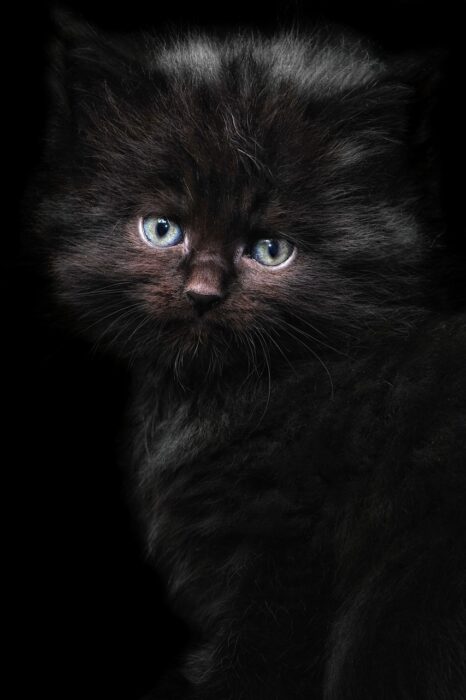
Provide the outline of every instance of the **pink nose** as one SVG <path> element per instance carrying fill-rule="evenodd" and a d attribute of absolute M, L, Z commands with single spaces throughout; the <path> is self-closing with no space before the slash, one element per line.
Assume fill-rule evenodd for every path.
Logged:
<path fill-rule="evenodd" d="M 198 257 L 192 266 L 185 288 L 186 295 L 198 313 L 202 314 L 224 298 L 225 294 L 225 272 L 223 266 L 219 264 L 216 260 L 209 257 L 202 258 Z"/>

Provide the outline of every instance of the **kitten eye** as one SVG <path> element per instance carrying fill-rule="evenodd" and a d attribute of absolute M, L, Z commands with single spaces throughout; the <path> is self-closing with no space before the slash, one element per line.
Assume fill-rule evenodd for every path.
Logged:
<path fill-rule="evenodd" d="M 277 266 L 283 263 L 290 258 L 294 250 L 294 246 L 289 241 L 282 239 L 261 239 L 252 246 L 249 253 L 250 257 L 254 258 L 256 261 L 265 266 Z"/>
<path fill-rule="evenodd" d="M 180 226 L 174 222 L 164 217 L 158 217 L 151 215 L 141 219 L 140 225 L 143 236 L 150 244 L 156 247 L 167 247 L 174 246 L 182 242 L 184 238 L 183 232 Z"/>

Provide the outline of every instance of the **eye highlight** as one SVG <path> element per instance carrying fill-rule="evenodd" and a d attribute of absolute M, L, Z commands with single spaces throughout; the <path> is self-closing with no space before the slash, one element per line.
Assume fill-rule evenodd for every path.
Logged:
<path fill-rule="evenodd" d="M 184 240 L 184 234 L 182 229 L 177 223 L 165 217 L 158 217 L 153 215 L 149 215 L 140 219 L 140 231 L 146 241 L 151 245 L 155 247 L 169 247 L 177 245 Z"/>
<path fill-rule="evenodd" d="M 251 246 L 247 254 L 262 265 L 270 267 L 279 266 L 288 260 L 292 255 L 295 249 L 294 245 L 285 239 L 261 239 Z"/>

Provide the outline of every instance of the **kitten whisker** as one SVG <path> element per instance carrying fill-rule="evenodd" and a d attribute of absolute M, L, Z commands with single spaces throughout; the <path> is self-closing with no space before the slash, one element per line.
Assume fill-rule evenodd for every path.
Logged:
<path fill-rule="evenodd" d="M 111 323 L 107 324 L 100 334 L 96 338 L 93 345 L 93 352 L 97 351 L 107 336 L 109 342 L 110 342 L 109 335 L 109 331 L 117 324 L 121 323 L 126 318 L 131 316 L 134 310 L 139 305 L 136 303 L 130 305 L 113 311 L 102 318 L 89 325 L 85 330 L 88 331 L 96 326 L 101 324 L 103 321 L 116 315 L 117 316 Z M 119 337 L 126 330 L 127 326 L 123 325 L 116 335 L 111 338 L 112 342 Z"/>
<path fill-rule="evenodd" d="M 277 330 L 274 328 L 269 330 L 264 327 L 262 329 L 266 336 L 274 345 L 278 350 L 287 363 L 289 367 L 290 367 L 294 374 L 297 374 L 296 370 L 291 363 L 289 359 L 279 344 L 272 335 L 272 330 Z"/>
<path fill-rule="evenodd" d="M 100 287 L 96 287 L 90 290 L 85 291 L 78 289 L 73 292 L 79 297 L 89 297 L 96 296 L 100 294 L 108 293 L 108 289 L 115 293 L 119 292 L 120 287 L 124 289 L 128 288 L 128 282 L 121 280 Z"/>
<path fill-rule="evenodd" d="M 126 305 L 113 310 L 104 316 L 100 317 L 91 324 L 86 327 L 84 327 L 83 332 L 87 332 L 107 319 L 126 311 L 135 309 L 139 306 L 139 302 L 133 302 L 132 304 Z M 89 316 L 95 316 L 95 309 L 94 309 L 84 314 L 81 314 L 81 319 L 87 318 Z M 112 323 L 109 327 L 114 324 Z"/>
<path fill-rule="evenodd" d="M 202 333 L 200 329 L 198 329 L 197 334 L 196 343 L 194 349 L 193 355 L 196 356 L 197 356 L 199 349 L 200 346 L 202 342 Z"/>
<path fill-rule="evenodd" d="M 314 350 L 298 336 L 288 329 L 294 327 L 289 324 L 285 324 L 285 323 L 281 326 L 283 331 L 302 345 L 316 358 L 321 365 L 325 371 L 329 379 L 331 390 L 331 400 L 335 399 L 334 398 L 334 386 L 332 377 L 329 368 L 316 351 Z M 311 339 L 316 340 L 310 336 L 309 336 Z"/>
<path fill-rule="evenodd" d="M 303 318 L 297 314 L 292 312 L 290 308 L 287 308 L 287 309 L 286 313 L 291 315 L 302 323 L 303 323 L 308 326 L 314 331 L 320 335 L 324 337 L 328 336 L 322 331 L 315 326 L 306 319 Z M 295 303 L 296 305 L 296 300 Z"/>
<path fill-rule="evenodd" d="M 256 371 L 256 364 L 254 358 L 252 341 L 249 335 L 248 331 L 240 333 L 235 333 L 240 347 L 244 347 L 248 364 L 248 374 L 246 380 L 250 377 L 252 373 Z M 243 386 L 244 382 L 240 385 Z M 250 369 L 252 364 L 252 370 Z"/>
<path fill-rule="evenodd" d="M 241 384 L 239 389 L 242 389 L 244 385 L 248 383 L 249 379 L 255 374 L 259 377 L 259 372 L 255 347 L 253 339 L 249 337 L 249 333 L 246 333 L 238 335 L 240 345 L 244 346 L 246 352 L 246 356 L 248 364 L 248 372 L 245 378 Z"/>
<path fill-rule="evenodd" d="M 267 398 L 265 407 L 263 412 L 259 420 L 257 426 L 261 423 L 265 416 L 267 412 L 269 406 L 271 395 L 271 373 L 270 358 L 268 354 L 267 346 L 260 330 L 256 327 L 253 332 L 256 334 L 263 353 L 264 358 L 267 371 L 268 386 L 267 387 Z"/>
<path fill-rule="evenodd" d="M 128 337 L 126 339 L 124 343 L 129 344 L 132 339 L 137 333 L 137 332 L 141 330 L 141 328 L 148 324 L 151 320 L 151 318 L 146 316 L 136 325 Z"/>
<path fill-rule="evenodd" d="M 290 323 L 284 319 L 280 319 L 282 323 L 286 324 L 288 326 L 305 337 L 310 339 L 331 350 L 342 356 L 348 357 L 348 354 L 319 339 L 295 325 L 295 324 Z M 300 320 L 298 316 L 294 316 Z"/>
<path fill-rule="evenodd" d="M 173 366 L 173 370 L 175 379 L 184 392 L 186 390 L 186 386 L 182 383 L 181 375 L 184 357 L 184 353 L 183 353 L 181 348 L 178 348 Z"/>

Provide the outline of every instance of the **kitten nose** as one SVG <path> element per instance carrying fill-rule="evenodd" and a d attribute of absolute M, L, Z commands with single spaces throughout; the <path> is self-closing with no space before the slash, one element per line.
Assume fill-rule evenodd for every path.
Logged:
<path fill-rule="evenodd" d="M 215 293 L 204 293 L 197 291 L 187 291 L 186 293 L 189 299 L 199 314 L 203 313 L 209 309 L 223 298 L 221 294 Z"/>

